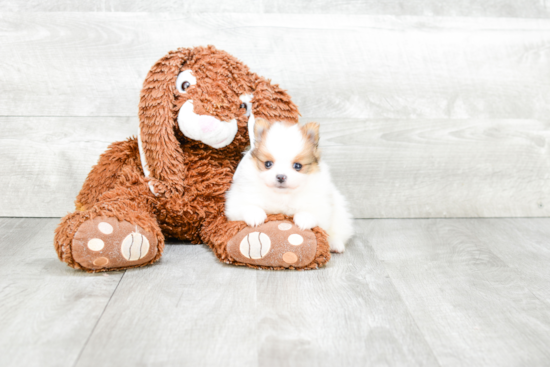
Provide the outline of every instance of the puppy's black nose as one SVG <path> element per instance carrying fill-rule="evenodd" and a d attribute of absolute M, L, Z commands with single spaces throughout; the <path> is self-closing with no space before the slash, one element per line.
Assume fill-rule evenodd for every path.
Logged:
<path fill-rule="evenodd" d="M 287 177 L 286 175 L 278 174 L 280 175 L 276 175 L 276 178 L 279 183 L 284 183 L 286 181 Z"/>

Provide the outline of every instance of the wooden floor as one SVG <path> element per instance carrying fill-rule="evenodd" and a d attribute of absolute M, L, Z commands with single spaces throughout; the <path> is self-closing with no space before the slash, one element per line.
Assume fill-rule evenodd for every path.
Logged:
<path fill-rule="evenodd" d="M 89 274 L 71 269 L 57 260 L 52 244 L 53 231 L 59 219 L 3 218 L 0 222 L 0 366 L 203 366 L 368 366 L 373 365 L 440 366 L 541 366 L 550 364 L 550 218 L 508 219 L 404 219 L 355 220 L 357 234 L 344 255 L 336 255 L 325 269 L 306 272 L 282 272 L 260 271 L 224 265 L 218 262 L 206 247 L 177 244 L 168 245 L 161 262 L 146 268 L 102 274 Z"/>

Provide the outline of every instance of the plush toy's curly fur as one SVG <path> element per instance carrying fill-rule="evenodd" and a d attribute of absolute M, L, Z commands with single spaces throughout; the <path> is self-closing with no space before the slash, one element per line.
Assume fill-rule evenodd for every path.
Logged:
<path fill-rule="evenodd" d="M 164 236 L 209 245 L 220 260 L 229 263 L 252 266 L 235 262 L 228 254 L 226 248 L 227 242 L 247 225 L 243 222 L 228 222 L 224 214 L 225 193 L 229 188 L 236 167 L 249 143 L 246 116 L 240 106 L 239 95 L 253 94 L 252 106 L 254 117 L 297 123 L 299 114 L 287 93 L 269 81 L 251 72 L 244 64 L 225 52 L 210 46 L 172 51 L 156 63 L 149 72 L 142 88 L 139 108 L 140 132 L 143 150 L 150 175 L 145 178 L 136 137 L 112 144 L 89 174 L 76 201 L 77 210 L 63 218 L 55 234 L 55 247 L 60 259 L 72 267 L 92 271 L 75 261 L 72 255 L 72 241 L 78 228 L 86 221 L 99 216 L 113 217 L 141 227 L 155 236 L 158 241 L 158 252 L 154 258 L 142 266 L 158 260 L 164 247 Z M 180 108 L 189 98 L 193 100 L 195 114 L 214 116 L 223 121 L 237 119 L 238 131 L 232 143 L 220 150 L 185 137 L 178 128 L 177 115 Z M 314 262 L 302 268 L 315 268 L 326 263 L 330 258 L 327 236 L 323 230 L 314 228 L 317 239 L 317 252 Z M 185 94 L 177 92 L 175 83 L 177 76 L 184 69 L 191 69 L 199 82 Z M 272 214 L 267 221 L 278 220 L 286 217 Z M 154 188 L 155 194 L 151 193 L 150 186 Z"/>

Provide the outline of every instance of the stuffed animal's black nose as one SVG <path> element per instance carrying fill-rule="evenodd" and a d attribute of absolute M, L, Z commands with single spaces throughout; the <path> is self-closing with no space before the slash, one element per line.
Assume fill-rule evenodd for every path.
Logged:
<path fill-rule="evenodd" d="M 278 174 L 280 175 L 276 175 L 276 178 L 279 183 L 284 183 L 286 181 L 287 177 L 286 175 Z"/>

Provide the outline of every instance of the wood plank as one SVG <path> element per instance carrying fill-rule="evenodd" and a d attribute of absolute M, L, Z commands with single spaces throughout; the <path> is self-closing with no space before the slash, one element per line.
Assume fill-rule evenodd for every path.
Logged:
<path fill-rule="evenodd" d="M 107 275 L 91 275 L 71 269 L 57 259 L 53 246 L 53 232 L 60 219 L 17 219 L 5 218 L 0 220 L 0 301 L 0 343 L 3 347 L 0 356 L 0 366 L 72 366 L 76 360 L 121 278 L 122 273 L 111 273 Z"/>
<path fill-rule="evenodd" d="M 550 234 L 550 219 L 539 220 L 536 232 L 522 231 L 521 220 L 492 220 L 487 227 L 487 220 L 469 219 L 439 219 L 435 220 L 384 220 L 364 221 L 359 232 L 367 237 L 376 254 L 384 264 L 391 278 L 441 365 L 493 366 L 546 365 L 550 364 L 550 303 L 539 298 L 525 287 L 520 268 L 512 268 L 493 253 L 492 248 L 500 248 L 498 232 L 512 227 L 520 241 L 514 244 L 523 249 L 523 243 L 547 241 Z M 548 266 L 545 257 L 532 259 L 537 267 Z"/>
<path fill-rule="evenodd" d="M 512 0 L 488 0 L 481 2 L 470 0 L 448 0 L 444 1 L 426 0 L 420 0 L 403 2 L 395 0 L 381 2 L 373 0 L 346 0 L 337 2 L 326 0 L 304 0 L 299 2 L 288 0 L 241 0 L 229 2 L 221 2 L 214 0 L 147 1 L 143 0 L 91 0 L 84 2 L 78 2 L 67 0 L 44 1 L 34 0 L 19 1 L 15 0 L 0 0 L 0 6 L 4 11 L 15 12 L 64 12 L 170 12 L 190 14 L 195 13 L 318 13 L 341 14 L 375 14 L 441 16 L 525 17 L 534 18 L 541 18 L 550 16 L 549 6 L 543 1 L 530 0 L 519 2 Z"/>
<path fill-rule="evenodd" d="M 123 140 L 137 132 L 137 118 L 90 118 L 28 117 L 10 118 L 0 117 L 0 184 L 4 189 L 4 195 L 0 196 L 0 216 L 49 217 L 58 217 L 74 211 L 74 200 L 92 166 L 97 163 L 100 154 L 105 151 L 109 144 L 115 141 Z"/>
<path fill-rule="evenodd" d="M 331 167 L 333 176 L 338 186 L 349 199 L 353 214 L 358 218 L 471 217 L 495 217 L 550 216 L 550 188 L 549 182 L 550 161 L 547 148 L 550 144 L 550 125 L 548 121 L 526 120 L 425 120 L 316 119 L 304 117 L 303 121 L 318 120 L 321 124 L 321 143 L 325 158 Z M 0 216 L 61 216 L 74 209 L 73 201 L 91 167 L 111 142 L 124 139 L 137 131 L 137 118 L 122 118 L 0 117 L 0 184 L 6 194 L 0 197 Z"/>
<path fill-rule="evenodd" d="M 299 366 L 305 364 L 323 366 L 350 366 L 365 365 L 385 362 L 390 365 L 438 365 L 436 360 L 390 282 L 380 262 L 376 260 L 372 249 L 360 238 L 349 249 L 346 255 L 336 257 L 327 269 L 307 272 L 269 272 L 226 266 L 216 261 L 208 249 L 202 246 L 169 246 L 159 265 L 126 273 L 76 366 L 155 364 L 169 365 L 280 366 Z"/>
<path fill-rule="evenodd" d="M 260 366 L 412 366 L 438 366 L 439 364 L 430 348 L 392 283 L 384 267 L 384 263 L 379 260 L 369 242 L 369 235 L 361 234 L 354 237 L 344 254 L 335 254 L 325 269 L 303 273 L 275 272 L 258 272 L 258 342 Z"/>
<path fill-rule="evenodd" d="M 550 216 L 550 156 L 547 149 L 550 144 L 550 125 L 547 121 L 515 120 L 404 120 L 375 121 L 369 120 L 342 121 L 341 126 L 334 120 L 329 124 L 322 123 L 324 137 L 331 145 L 323 149 L 337 183 L 349 199 L 356 218 L 475 217 L 497 217 Z"/>
<path fill-rule="evenodd" d="M 256 288 L 256 270 L 240 269 L 219 263 L 209 249 L 203 246 L 181 245 L 168 245 L 161 261 L 153 266 L 127 271 L 123 279 L 75 366 L 121 365 L 210 366 L 251 366 L 257 363 Z"/>
<path fill-rule="evenodd" d="M 489 219 L 481 221 L 472 221 L 468 223 L 470 230 L 476 233 L 479 240 L 502 261 L 511 268 L 516 270 L 523 285 L 527 288 L 537 297 L 550 305 L 550 260 L 549 231 L 550 221 L 546 218 L 516 218 L 503 220 Z"/>
<path fill-rule="evenodd" d="M 355 221 L 357 233 L 344 254 L 335 256 L 325 269 L 306 272 L 271 272 L 220 265 L 207 247 L 169 244 L 162 260 L 155 265 L 122 273 L 92 275 L 70 269 L 58 261 L 51 247 L 52 235 L 58 219 L 0 218 L 0 345 L 7 346 L 0 355 L 0 366 L 40 365 L 154 365 L 298 366 L 306 364 L 324 366 L 391 365 L 470 365 L 474 366 L 515 365 L 547 365 L 550 361 L 550 303 L 547 297 L 550 224 L 549 218 L 491 219 L 361 220 Z"/>
<path fill-rule="evenodd" d="M 169 50 L 197 45 L 214 44 L 240 58 L 258 73 L 271 78 L 289 91 L 304 116 L 343 118 L 545 118 L 549 115 L 550 73 L 546 60 L 550 57 L 550 21 L 533 19 L 401 17 L 335 14 L 260 14 L 252 16 L 245 14 L 109 13 L 0 13 L 0 111 L 3 116 L 135 116 L 141 84 L 150 66 Z"/>

